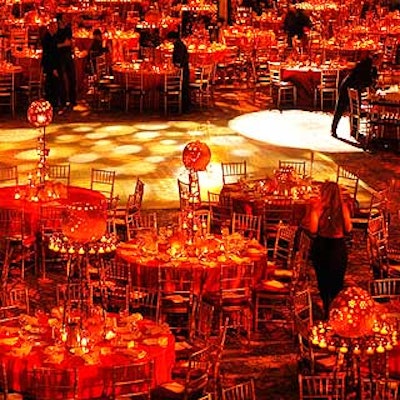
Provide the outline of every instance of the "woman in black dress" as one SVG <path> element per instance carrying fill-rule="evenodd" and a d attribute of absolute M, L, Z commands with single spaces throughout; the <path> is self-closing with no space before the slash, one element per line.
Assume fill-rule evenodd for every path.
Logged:
<path fill-rule="evenodd" d="M 352 227 L 349 209 L 346 204 L 342 199 L 339 185 L 334 182 L 325 182 L 321 188 L 320 200 L 315 203 L 311 211 L 310 228 L 310 233 L 315 235 L 312 251 L 312 260 L 316 273 L 320 294 L 323 304 L 325 318 L 329 318 L 329 308 L 332 301 L 343 288 L 344 280 L 347 264 L 347 250 L 345 242 L 345 235 L 351 231 Z"/>

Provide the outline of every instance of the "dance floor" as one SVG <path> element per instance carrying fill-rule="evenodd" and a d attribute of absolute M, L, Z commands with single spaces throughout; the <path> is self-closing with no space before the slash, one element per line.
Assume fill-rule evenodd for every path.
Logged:
<path fill-rule="evenodd" d="M 222 161 L 232 161 L 247 160 L 250 177 L 263 177 L 272 175 L 279 159 L 292 160 L 307 160 L 307 170 L 317 180 L 334 179 L 338 163 L 358 163 L 365 153 L 351 143 L 348 133 L 348 120 L 343 118 L 339 127 L 339 135 L 344 141 L 332 138 L 329 133 L 331 114 L 294 110 L 280 112 L 276 110 L 262 110 L 250 103 L 244 92 L 232 97 L 232 93 L 220 94 L 213 109 L 194 113 L 180 117 L 165 118 L 161 117 L 130 115 L 119 113 L 90 113 L 83 106 L 61 117 L 56 116 L 53 122 L 46 130 L 50 153 L 48 161 L 52 163 L 71 163 L 71 183 L 88 188 L 91 168 L 109 169 L 117 172 L 115 192 L 123 202 L 132 191 L 136 177 L 140 177 L 146 184 L 144 200 L 144 208 L 177 208 L 179 203 L 176 179 L 186 174 L 181 158 L 182 150 L 189 141 L 200 140 L 208 144 L 212 153 L 211 162 L 206 171 L 199 174 L 203 200 L 207 198 L 207 191 L 219 191 L 222 181 L 220 165 Z M 22 115 L 18 120 L 8 121 L 4 115 L 0 130 L 0 156 L 3 164 L 18 164 L 21 184 L 25 177 L 35 166 L 37 160 L 36 141 L 39 132 L 29 126 Z M 360 200 L 369 197 L 360 191 Z M 367 182 L 361 182 L 361 188 L 368 188 Z"/>

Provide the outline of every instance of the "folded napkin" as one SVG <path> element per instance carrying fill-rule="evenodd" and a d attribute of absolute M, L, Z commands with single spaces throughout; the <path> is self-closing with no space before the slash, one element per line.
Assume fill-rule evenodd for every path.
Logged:
<path fill-rule="evenodd" d="M 147 338 L 143 340 L 142 343 L 149 346 L 153 346 L 158 345 L 158 338 Z"/>
<path fill-rule="evenodd" d="M 183 303 L 188 300 L 187 299 L 180 295 L 169 295 L 165 297 L 165 300 L 173 301 L 172 302 L 177 304 L 182 303 Z"/>
<path fill-rule="evenodd" d="M 263 280 L 262 283 L 265 286 L 269 286 L 274 288 L 281 289 L 285 288 L 285 285 L 282 283 L 276 280 Z"/>
<path fill-rule="evenodd" d="M 19 337 L 17 336 L 13 336 L 15 337 L 6 337 L 0 338 L 0 343 L 1 345 L 12 346 L 16 345 L 17 341 L 18 343 Z"/>
<path fill-rule="evenodd" d="M 274 276 L 279 277 L 287 277 L 289 278 L 293 276 L 293 271 L 289 270 L 281 269 L 275 269 L 274 272 Z"/>
<path fill-rule="evenodd" d="M 168 382 L 161 385 L 161 386 L 166 389 L 175 393 L 181 393 L 184 391 L 185 387 L 181 384 L 177 382 Z"/>
<path fill-rule="evenodd" d="M 182 342 L 176 342 L 175 345 L 175 351 L 180 351 L 188 349 L 190 349 L 193 347 L 190 344 L 184 341 Z"/>

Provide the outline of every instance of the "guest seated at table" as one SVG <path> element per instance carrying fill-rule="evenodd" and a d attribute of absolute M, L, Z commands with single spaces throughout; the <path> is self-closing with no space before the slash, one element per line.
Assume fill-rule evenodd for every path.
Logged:
<path fill-rule="evenodd" d="M 343 289 L 345 272 L 347 267 L 347 250 L 345 240 L 345 235 L 351 231 L 352 227 L 349 209 L 342 199 L 339 185 L 334 182 L 326 182 L 321 186 L 320 200 L 312 207 L 309 230 L 311 234 L 316 235 L 313 244 L 311 257 L 315 269 L 321 298 L 323 303 L 324 316 L 327 320 L 329 316 L 329 308 L 331 303 L 339 292 Z"/>
<path fill-rule="evenodd" d="M 342 82 L 339 88 L 339 94 L 335 109 L 334 115 L 331 128 L 331 133 L 333 137 L 337 137 L 337 126 L 344 112 L 348 109 L 349 105 L 348 89 L 353 88 L 358 89 L 360 92 L 365 89 L 374 85 L 378 75 L 376 66 L 373 64 L 377 61 L 377 57 L 372 58 L 368 50 L 361 55 L 361 59 Z"/>

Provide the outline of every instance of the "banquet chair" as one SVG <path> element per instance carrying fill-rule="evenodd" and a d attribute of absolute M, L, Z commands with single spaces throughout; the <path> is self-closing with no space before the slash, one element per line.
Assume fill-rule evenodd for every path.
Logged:
<path fill-rule="evenodd" d="M 274 196 L 266 199 L 264 202 L 262 214 L 262 221 L 263 239 L 269 253 L 273 252 L 279 225 L 282 223 L 287 225 L 291 225 L 294 219 L 293 202 L 291 198 L 287 196 Z"/>
<path fill-rule="evenodd" d="M 365 107 L 363 107 L 359 91 L 357 89 L 349 88 L 348 93 L 350 104 L 350 119 L 349 117 L 351 135 L 359 142 L 364 139 L 364 147 L 367 148 L 370 141 L 371 126 L 370 124 L 371 120 L 369 110 Z"/>
<path fill-rule="evenodd" d="M 338 165 L 336 175 L 336 183 L 345 189 L 355 205 L 357 204 L 357 195 L 358 191 L 359 179 L 357 173 L 352 172 L 347 169 L 347 166 L 343 165 Z"/>
<path fill-rule="evenodd" d="M 68 186 L 70 185 L 70 164 L 48 164 L 47 166 L 47 170 L 49 178 L 49 179 L 61 182 Z"/>
<path fill-rule="evenodd" d="M 102 170 L 91 168 L 91 174 L 90 189 L 98 191 L 105 196 L 107 200 L 111 200 L 113 198 L 115 181 L 115 175 L 116 175 L 115 171 Z"/>
<path fill-rule="evenodd" d="M 233 209 L 232 205 L 232 201 L 230 197 L 225 195 L 216 193 L 208 192 L 208 203 L 209 209 L 211 213 L 211 224 L 210 229 L 212 233 L 220 234 L 223 227 L 226 226 L 228 227 L 231 226 L 232 217 Z"/>
<path fill-rule="evenodd" d="M 281 160 L 280 160 L 279 161 L 278 168 L 281 169 L 289 169 L 287 168 L 293 169 L 293 170 L 300 178 L 304 179 L 306 176 L 306 162 L 304 161 Z"/>
<path fill-rule="evenodd" d="M 293 310 L 295 329 L 298 334 L 302 334 L 304 336 L 308 336 L 310 329 L 313 324 L 313 311 L 312 300 L 311 296 L 310 289 L 306 289 L 294 293 L 293 298 Z"/>
<path fill-rule="evenodd" d="M 70 282 L 68 283 L 61 283 L 57 284 L 56 289 L 56 302 L 57 306 L 61 306 L 73 309 L 77 309 L 88 313 L 91 309 L 93 301 L 93 291 L 91 286 L 81 282 Z"/>
<path fill-rule="evenodd" d="M 167 73 L 164 74 L 164 78 L 163 85 L 161 89 L 161 95 L 163 102 L 164 115 L 168 115 L 171 108 L 179 114 L 183 113 L 182 112 L 182 82 L 183 76 L 182 69 L 176 69 L 176 71 Z"/>
<path fill-rule="evenodd" d="M 314 399 L 319 399 L 324 398 L 332 400 L 345 400 L 346 396 L 345 392 L 346 386 L 346 377 L 344 373 L 337 373 L 333 374 L 324 374 L 310 375 L 308 376 L 300 374 L 298 375 L 299 387 L 299 400 Z"/>
<path fill-rule="evenodd" d="M 128 399 L 151 400 L 151 394 L 152 382 L 154 378 L 154 361 L 150 359 L 147 360 L 136 362 L 135 363 L 117 366 L 112 366 L 112 399 Z"/>
<path fill-rule="evenodd" d="M 13 118 L 15 115 L 15 77 L 14 73 L 6 72 L 0 72 L 0 107 L 5 106 L 9 107 Z"/>
<path fill-rule="evenodd" d="M 128 241 L 132 240 L 140 234 L 146 232 L 150 233 L 157 234 L 158 225 L 157 222 L 157 213 L 138 213 L 129 218 L 127 222 L 127 237 Z"/>
<path fill-rule="evenodd" d="M 129 312 L 140 312 L 146 319 L 150 319 L 156 322 L 160 321 L 159 320 L 160 305 L 159 298 L 157 290 L 134 286 L 129 288 Z"/>
<path fill-rule="evenodd" d="M 339 69 L 321 69 L 321 78 L 320 83 L 314 90 L 314 108 L 316 108 L 318 101 L 318 96 L 320 101 L 320 108 L 323 112 L 325 103 L 327 103 L 334 107 L 336 103 L 338 96 L 339 74 Z"/>
<path fill-rule="evenodd" d="M 61 234 L 62 232 L 63 220 L 66 215 L 65 213 L 66 209 L 64 206 L 52 206 L 45 204 L 40 207 L 39 225 L 40 229 L 41 264 L 40 262 L 42 278 L 46 278 L 47 266 L 48 263 L 59 263 L 63 264 L 64 262 L 61 256 L 56 252 L 49 249 L 50 238 L 54 235 Z"/>
<path fill-rule="evenodd" d="M 33 268 L 36 272 L 37 262 L 37 245 L 36 238 L 29 223 L 26 219 L 24 210 L 14 209 L 0 208 L 0 250 L 2 253 L 2 282 L 6 283 L 11 268 L 15 267 L 19 269 L 21 274 L 21 279 L 25 280 L 25 271 L 28 266 Z"/>
<path fill-rule="evenodd" d="M 246 179 L 247 175 L 247 164 L 245 160 L 240 162 L 230 162 L 226 163 L 222 162 L 221 165 L 222 171 L 223 185 L 234 183 L 237 183 L 241 179 Z"/>
<path fill-rule="evenodd" d="M 155 388 L 152 392 L 152 400 L 187 400 L 196 399 L 200 397 L 204 394 L 208 384 L 209 378 L 209 371 L 211 367 L 212 357 L 211 347 L 208 346 L 191 355 L 188 361 L 187 367 L 183 377 L 177 378 L 173 381 L 162 384 Z"/>
<path fill-rule="evenodd" d="M 27 48 L 28 46 L 28 29 L 26 28 L 12 27 L 10 30 L 10 45 L 12 53 L 20 51 Z"/>
<path fill-rule="evenodd" d="M 15 164 L 15 166 L 4 166 L 0 167 L 0 185 L 3 186 L 18 185 L 18 168 Z"/>
<path fill-rule="evenodd" d="M 37 59 L 32 58 L 29 62 L 28 71 L 28 80 L 22 84 L 18 85 L 16 89 L 21 96 L 27 101 L 27 104 L 31 104 L 32 101 L 42 98 L 43 88 L 43 75 L 40 63 Z"/>
<path fill-rule="evenodd" d="M 187 336 L 190 331 L 190 318 L 194 304 L 194 290 L 193 267 L 189 266 L 181 268 L 177 268 L 172 265 L 160 265 L 158 269 L 158 281 L 159 287 L 158 289 L 160 301 L 160 318 L 161 322 L 167 322 L 175 335 L 180 335 Z"/>
<path fill-rule="evenodd" d="M 123 262 L 121 262 L 111 259 L 104 266 L 104 277 L 100 276 L 99 284 L 102 286 L 98 287 L 100 291 L 100 298 L 101 302 L 105 302 L 108 310 L 113 311 L 117 310 L 120 311 L 125 311 L 129 310 L 130 292 L 131 277 L 129 265 Z M 93 282 L 93 290 L 97 285 Z"/>
<path fill-rule="evenodd" d="M 7 302 L 7 306 L 17 307 L 19 310 L 29 315 L 30 313 L 30 303 L 29 292 L 27 287 L 15 287 L 8 291 L 7 295 L 8 297 Z"/>
<path fill-rule="evenodd" d="M 205 105 L 209 106 L 211 98 L 211 84 L 213 71 L 214 67 L 213 64 L 209 64 L 205 65 L 201 65 L 195 69 L 195 77 L 194 81 L 190 83 L 189 88 L 190 86 L 191 95 L 194 100 L 199 106 L 202 110 L 204 104 Z"/>
<path fill-rule="evenodd" d="M 222 389 L 222 400 L 256 400 L 255 388 L 253 379 L 249 380 L 251 381 L 244 382 L 231 387 Z"/>
<path fill-rule="evenodd" d="M 0 399 L 5 400 L 22 400 L 24 399 L 23 395 L 15 392 L 10 392 L 9 387 L 9 382 L 6 365 L 2 362 L 1 361 L 0 368 Z"/>
<path fill-rule="evenodd" d="M 232 233 L 238 232 L 245 237 L 252 239 L 253 238 L 260 242 L 261 230 L 261 223 L 262 217 L 257 215 L 242 214 L 238 213 L 233 213 L 232 218 Z"/>
<path fill-rule="evenodd" d="M 270 75 L 271 82 L 272 86 L 272 93 L 276 92 L 276 105 L 279 110 L 282 105 L 290 105 L 296 107 L 297 99 L 297 89 L 295 85 L 291 82 L 283 80 L 281 72 L 281 67 L 280 63 L 269 62 L 268 64 Z"/>
<path fill-rule="evenodd" d="M 78 373 L 76 369 L 65 369 L 49 367 L 34 367 L 33 372 L 33 395 L 36 400 L 40 400 L 69 399 L 74 400 L 79 398 L 78 389 Z"/>
<path fill-rule="evenodd" d="M 380 379 L 373 378 L 369 379 L 362 379 L 361 384 L 361 395 L 360 400 L 395 400 L 399 399 L 400 392 L 399 389 L 400 381 L 392 379 Z"/>
<path fill-rule="evenodd" d="M 307 287 L 310 281 L 310 257 L 312 245 L 312 239 L 309 234 L 304 231 L 305 230 L 300 230 L 299 234 L 297 230 L 295 234 L 294 250 L 294 254 L 291 261 L 293 274 L 292 278 L 292 282 L 295 289 L 299 290 Z"/>
<path fill-rule="evenodd" d="M 253 92 L 253 96 L 254 102 L 257 98 L 257 94 L 266 94 L 270 98 L 272 94 L 272 89 L 271 78 L 267 62 L 263 60 L 264 61 L 255 60 L 252 64 L 253 69 L 254 83 Z"/>
<path fill-rule="evenodd" d="M 125 111 L 128 112 L 130 108 L 132 100 L 138 99 L 139 111 L 141 113 L 143 112 L 144 96 L 145 98 L 144 82 L 143 71 L 134 71 L 130 70 L 124 74 L 125 76 Z"/>
<path fill-rule="evenodd" d="M 234 263 L 232 264 L 221 264 L 220 269 L 219 288 L 219 292 L 207 292 L 203 294 L 203 300 L 213 305 L 215 309 L 215 324 L 217 332 L 221 330 L 224 322 L 228 319 L 229 323 L 227 329 L 235 330 L 240 340 L 243 334 L 249 343 L 252 329 L 252 291 L 254 275 L 254 263 L 242 263 L 238 264 Z"/>

